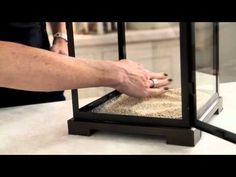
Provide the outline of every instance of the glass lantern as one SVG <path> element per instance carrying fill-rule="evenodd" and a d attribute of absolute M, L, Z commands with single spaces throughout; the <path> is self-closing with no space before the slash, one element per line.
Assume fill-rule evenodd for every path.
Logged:
<path fill-rule="evenodd" d="M 84 39 L 85 46 L 76 50 L 75 41 L 75 36 L 73 32 L 73 23 L 67 21 L 67 28 L 69 55 L 80 58 L 85 56 L 87 49 L 87 54 L 90 54 L 93 59 L 99 56 L 104 56 L 97 59 L 133 59 L 138 62 L 143 64 L 146 68 L 154 72 L 166 72 L 173 80 L 169 90 L 164 94 L 160 96 L 147 98 L 136 98 L 130 97 L 117 91 L 106 88 L 87 88 L 88 94 L 97 93 L 96 99 L 83 107 L 79 108 L 79 101 L 78 90 L 72 90 L 73 118 L 68 120 L 68 124 L 69 134 L 90 136 L 94 131 L 115 131 L 120 132 L 164 136 L 169 144 L 189 146 L 193 146 L 201 139 L 201 130 L 235 143 L 236 141 L 236 134 L 214 125 L 210 124 L 211 119 L 216 115 L 220 113 L 222 109 L 222 98 L 219 94 L 219 36 L 218 23 L 206 22 L 154 23 L 149 23 L 149 27 L 145 28 L 145 23 L 137 23 L 111 22 L 114 28 L 112 32 L 104 33 L 100 30 L 100 34 L 83 37 L 93 42 L 89 42 Z M 98 46 L 91 46 L 90 48 L 84 49 L 90 43 Z M 77 41 L 82 45 L 83 39 Z M 139 31 L 138 26 L 143 26 Z M 84 88 L 81 92 L 86 91 Z"/>

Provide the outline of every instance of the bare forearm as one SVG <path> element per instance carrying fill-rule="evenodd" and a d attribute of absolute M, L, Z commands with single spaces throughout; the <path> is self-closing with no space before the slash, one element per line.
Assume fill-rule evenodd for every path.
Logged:
<path fill-rule="evenodd" d="M 6 87 L 25 90 L 36 91 L 55 91 L 80 88 L 105 86 L 113 88 L 121 92 L 131 96 L 138 97 L 157 96 L 164 93 L 169 89 L 165 87 L 170 84 L 171 80 L 167 78 L 167 74 L 163 73 L 154 73 L 147 70 L 141 65 L 130 60 L 114 61 L 106 61 L 77 59 L 41 49 L 31 47 L 10 42 L 0 42 L 0 87 Z M 151 79 L 158 79 L 158 89 L 156 86 L 153 88 L 154 81 Z"/>
<path fill-rule="evenodd" d="M 21 89 L 25 90 L 38 91 L 53 91 L 80 88 L 100 86 L 105 86 L 112 87 L 119 84 L 120 80 L 116 73 L 110 68 L 111 61 L 104 62 L 93 60 L 75 59 L 71 57 L 60 55 L 55 53 L 40 49 L 30 47 L 19 44 L 8 42 L 0 42 L 0 87 L 5 87 Z"/>

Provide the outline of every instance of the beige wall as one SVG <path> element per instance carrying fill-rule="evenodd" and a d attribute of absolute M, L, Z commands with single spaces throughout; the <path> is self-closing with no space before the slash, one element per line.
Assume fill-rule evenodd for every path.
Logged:
<path fill-rule="evenodd" d="M 178 86 L 180 79 L 179 51 L 178 28 L 172 28 L 177 24 L 161 23 L 131 23 L 133 22 L 127 24 L 127 27 L 132 30 L 127 33 L 127 58 L 132 59 L 144 64 L 145 67 L 151 70 L 156 71 L 167 71 L 174 80 L 174 86 Z M 117 39 L 115 34 L 107 34 L 105 35 L 89 36 L 89 35 L 82 37 L 77 35 L 75 38 L 76 48 L 76 52 L 77 56 L 86 58 L 101 59 L 118 59 L 117 46 Z M 236 54 L 236 49 L 235 45 L 236 41 L 236 37 L 235 33 L 236 29 L 236 23 L 230 23 L 220 23 L 220 32 L 219 30 L 220 46 L 219 50 L 220 58 L 220 66 L 226 66 L 229 60 L 233 61 Z M 101 96 L 112 90 L 108 88 L 91 88 L 89 89 L 80 89 L 79 94 L 81 98 L 99 96 Z M 68 99 L 71 98 L 71 93 L 67 90 L 66 95 Z M 222 75 L 224 75 L 224 71 L 221 71 Z M 154 30 L 146 30 L 148 29 L 152 29 L 157 28 Z M 140 29 L 139 31 L 135 30 L 136 29 Z"/>
<path fill-rule="evenodd" d="M 148 69 L 157 72 L 166 72 L 172 77 L 174 81 L 172 86 L 179 87 L 180 77 L 180 66 L 179 61 L 180 61 L 178 28 L 164 28 L 160 29 L 152 30 L 129 31 L 126 33 L 127 51 L 127 58 L 134 60 L 141 63 Z M 118 60 L 117 33 L 112 34 L 98 35 L 87 35 L 83 36 L 79 35 L 75 35 L 75 40 L 76 56 L 83 58 L 100 59 L 104 60 L 107 59 L 111 59 Z M 88 89 L 79 89 L 80 98 L 94 97 L 101 96 L 113 90 L 109 88 L 90 88 Z M 66 93 L 67 98 L 70 98 L 70 91 Z"/>

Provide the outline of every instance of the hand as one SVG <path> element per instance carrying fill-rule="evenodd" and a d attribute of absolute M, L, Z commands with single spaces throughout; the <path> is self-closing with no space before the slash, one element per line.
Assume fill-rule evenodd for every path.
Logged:
<path fill-rule="evenodd" d="M 66 55 L 68 56 L 68 42 L 65 40 L 61 38 L 55 38 L 53 42 L 53 44 L 50 50 L 59 54 Z"/>
<path fill-rule="evenodd" d="M 168 91 L 168 87 L 167 87 L 171 82 L 173 80 L 168 78 L 166 73 L 157 73 L 151 72 L 147 70 L 143 67 L 143 65 L 137 63 L 129 60 L 122 60 L 117 63 L 117 64 L 123 71 L 124 76 L 121 83 L 115 86 L 115 89 L 130 96 L 137 97 L 142 97 L 157 96 L 162 94 Z M 153 81 L 150 79 L 157 79 L 158 81 L 158 87 L 156 88 L 150 88 L 153 87 Z"/>

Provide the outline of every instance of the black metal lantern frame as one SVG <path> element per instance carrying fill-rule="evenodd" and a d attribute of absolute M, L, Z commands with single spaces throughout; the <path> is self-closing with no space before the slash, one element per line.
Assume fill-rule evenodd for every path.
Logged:
<path fill-rule="evenodd" d="M 211 125 L 207 123 L 214 114 L 218 114 L 222 109 L 222 99 L 219 95 L 218 89 L 219 61 L 219 56 L 218 23 L 212 23 L 213 27 L 213 64 L 214 74 L 216 78 L 216 92 L 201 109 L 197 110 L 196 101 L 196 79 L 195 46 L 195 22 L 179 22 L 180 32 L 180 45 L 181 83 L 182 105 L 182 119 L 180 120 L 157 118 L 148 118 L 140 116 L 117 115 L 91 112 L 93 109 L 111 99 L 120 95 L 119 91 L 114 91 L 90 103 L 79 109 L 78 96 L 77 90 L 72 90 L 73 118 L 68 120 L 68 124 L 69 134 L 84 135 L 88 136 L 97 130 L 114 131 L 130 133 L 134 133 L 165 136 L 168 144 L 172 144 L 190 146 L 194 146 L 200 139 L 202 130 L 235 143 L 236 141 L 236 135 L 233 133 Z M 118 43 L 119 59 L 124 59 L 126 57 L 125 22 L 117 22 L 118 34 Z M 75 55 L 72 23 L 67 21 L 67 27 L 69 55 L 74 57 Z"/>

